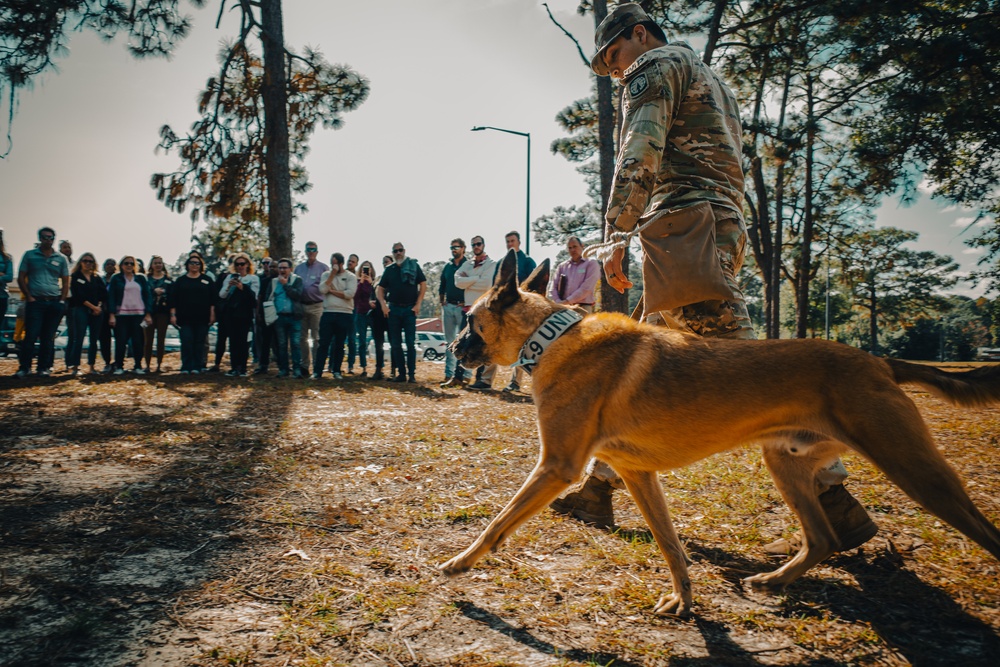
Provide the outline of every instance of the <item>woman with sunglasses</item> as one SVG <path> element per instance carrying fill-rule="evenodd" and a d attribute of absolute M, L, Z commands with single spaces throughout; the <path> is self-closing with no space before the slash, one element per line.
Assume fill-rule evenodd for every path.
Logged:
<path fill-rule="evenodd" d="M 173 283 L 169 275 L 162 257 L 158 255 L 153 255 L 149 263 L 149 273 L 147 277 L 153 302 L 152 325 L 145 329 L 144 362 L 147 371 L 152 372 L 151 363 L 154 336 L 157 343 L 157 363 L 156 372 L 160 373 L 164 354 L 165 338 L 170 319 L 168 301 L 168 292 Z"/>
<path fill-rule="evenodd" d="M 124 256 L 119 263 L 119 272 L 112 277 L 109 287 L 108 302 L 110 315 L 108 324 L 115 330 L 115 375 L 124 374 L 124 362 L 128 345 L 130 344 L 134 363 L 133 372 L 140 375 L 147 373 L 142 366 L 142 358 L 144 342 L 143 325 L 148 327 L 151 323 L 152 301 L 150 289 L 146 277 L 135 272 L 136 262 L 134 256 Z"/>
<path fill-rule="evenodd" d="M 206 343 L 209 327 L 214 323 L 215 315 L 214 306 L 216 295 L 212 281 L 205 273 L 205 264 L 200 255 L 192 253 L 188 258 L 185 265 L 187 272 L 174 280 L 173 287 L 168 293 L 168 303 L 170 314 L 170 323 L 179 328 L 181 351 L 181 374 L 198 374 L 204 366 L 204 359 L 206 352 Z"/>
<path fill-rule="evenodd" d="M 249 342 L 248 337 L 253 324 L 253 319 L 260 287 L 259 277 L 255 275 L 252 261 L 246 253 L 241 252 L 233 255 L 229 276 L 223 280 L 219 293 L 220 303 L 224 305 L 222 312 L 230 342 L 230 361 L 231 369 L 226 375 L 232 377 L 248 375 Z"/>
<path fill-rule="evenodd" d="M 104 309 L 108 292 L 107 286 L 97 270 L 96 259 L 92 253 L 86 252 L 81 255 L 70 276 L 70 297 L 68 301 L 67 321 L 71 323 L 65 358 L 67 371 L 74 375 L 78 375 L 82 354 L 84 336 L 89 332 L 88 364 L 90 374 L 95 373 L 96 358 L 100 345 L 101 331 L 104 320 Z"/>

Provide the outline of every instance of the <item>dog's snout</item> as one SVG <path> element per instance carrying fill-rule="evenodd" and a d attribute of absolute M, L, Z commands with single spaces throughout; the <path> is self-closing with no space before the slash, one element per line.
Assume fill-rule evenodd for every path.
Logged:
<path fill-rule="evenodd" d="M 459 333 L 449 346 L 450 349 L 457 359 L 462 360 L 468 349 L 468 340 L 470 333 L 469 329 L 466 325 Z"/>

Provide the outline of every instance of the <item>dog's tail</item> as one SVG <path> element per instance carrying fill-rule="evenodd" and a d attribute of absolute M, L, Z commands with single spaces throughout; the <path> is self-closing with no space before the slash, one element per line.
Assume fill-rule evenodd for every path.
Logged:
<path fill-rule="evenodd" d="M 932 366 L 909 363 L 893 359 L 885 359 L 893 373 L 897 384 L 915 384 L 922 387 L 938 397 L 956 405 L 967 407 L 978 407 L 1000 402 L 1000 365 L 991 365 L 960 372 L 947 372 Z"/>

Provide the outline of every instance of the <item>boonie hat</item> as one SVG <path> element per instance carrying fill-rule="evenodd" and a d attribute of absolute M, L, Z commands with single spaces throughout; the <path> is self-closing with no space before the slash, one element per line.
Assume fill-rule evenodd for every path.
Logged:
<path fill-rule="evenodd" d="M 651 21 L 651 19 L 638 3 L 625 3 L 618 6 L 608 14 L 598 27 L 595 33 L 595 43 L 597 51 L 590 61 L 591 68 L 599 76 L 607 76 L 609 71 L 602 58 L 604 52 L 613 41 L 627 30 L 641 23 Z"/>

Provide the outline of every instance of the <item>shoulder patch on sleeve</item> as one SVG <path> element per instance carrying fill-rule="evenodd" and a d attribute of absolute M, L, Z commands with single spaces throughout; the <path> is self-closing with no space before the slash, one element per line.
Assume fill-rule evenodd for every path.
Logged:
<path fill-rule="evenodd" d="M 628 91 L 631 97 L 635 97 L 638 96 L 648 88 L 649 83 L 645 73 L 641 73 L 634 77 L 628 84 Z"/>

